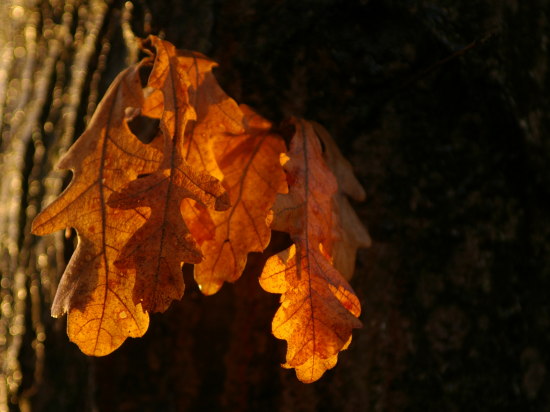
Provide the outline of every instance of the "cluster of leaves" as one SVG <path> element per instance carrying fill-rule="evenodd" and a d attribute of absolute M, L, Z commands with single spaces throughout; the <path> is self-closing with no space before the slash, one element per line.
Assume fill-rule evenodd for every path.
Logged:
<path fill-rule="evenodd" d="M 269 244 L 272 229 L 287 232 L 294 243 L 288 249 L 268 259 L 260 279 L 261 286 L 269 292 L 281 294 L 281 304 L 273 321 L 273 335 L 288 342 L 286 367 L 295 368 L 300 381 L 313 382 L 336 363 L 338 353 L 350 344 L 352 328 L 360 327 L 360 303 L 346 280 L 352 275 L 357 247 L 366 247 L 371 240 L 347 200 L 347 195 L 362 200 L 364 192 L 328 134 L 320 125 L 300 119 L 290 119 L 295 131 L 287 149 L 284 138 L 273 132 L 270 122 L 226 96 L 211 73 L 215 63 L 199 53 L 176 50 L 171 43 L 152 36 L 140 42 L 146 58 L 119 74 L 103 98 L 88 127 L 59 163 L 60 168 L 72 170 L 74 175 L 68 188 L 33 221 L 33 233 L 41 236 L 66 227 L 76 228 L 79 242 L 60 282 L 52 308 L 53 317 L 68 313 L 68 336 L 86 354 L 99 356 L 111 353 L 128 337 L 141 337 L 148 329 L 148 313 L 166 311 L 172 300 L 181 298 L 185 289 L 181 269 L 183 263 L 194 264 L 194 277 L 204 295 L 215 294 L 225 282 L 236 282 L 244 269 L 249 252 L 262 252 Z"/>

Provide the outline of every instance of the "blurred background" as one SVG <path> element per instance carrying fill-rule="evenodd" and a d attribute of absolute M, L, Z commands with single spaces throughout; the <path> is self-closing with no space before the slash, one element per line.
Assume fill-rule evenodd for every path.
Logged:
<path fill-rule="evenodd" d="M 504 0 L 301 0 L 131 0 L 0 0 L 0 411 L 550 411 L 549 351 L 550 341 L 550 138 L 549 1 Z M 243 278 L 211 297 L 202 297 L 185 267 L 186 293 L 166 314 L 153 316 L 146 337 L 128 341 L 113 354 L 103 358 L 87 358 L 66 338 L 65 318 L 53 319 L 48 314 L 56 286 L 73 249 L 74 239 L 61 232 L 41 238 L 30 235 L 30 223 L 38 211 L 56 197 L 71 177 L 53 167 L 83 129 L 113 77 L 138 58 L 133 39 L 156 33 L 180 48 L 199 50 L 220 63 L 215 73 L 224 90 L 240 103 L 246 103 L 276 123 L 293 114 L 322 123 L 333 136 L 369 194 L 366 202 L 354 205 L 373 238 L 372 248 L 360 251 L 352 284 L 363 306 L 363 329 L 355 331 L 351 347 L 340 355 L 338 365 L 315 384 L 300 384 L 291 370 L 281 369 L 286 345 L 271 335 L 270 325 L 279 297 L 262 292 L 257 281 L 263 258 L 254 255 Z"/>

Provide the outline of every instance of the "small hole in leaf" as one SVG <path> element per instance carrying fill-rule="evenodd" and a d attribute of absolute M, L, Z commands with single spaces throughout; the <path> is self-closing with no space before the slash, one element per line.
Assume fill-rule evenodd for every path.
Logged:
<path fill-rule="evenodd" d="M 145 64 L 140 66 L 139 71 L 139 76 L 142 89 L 143 88 L 147 86 L 149 77 L 151 73 L 153 68 L 153 64 Z"/>
<path fill-rule="evenodd" d="M 286 249 L 293 244 L 293 241 L 288 233 L 272 230 L 271 239 L 269 244 L 265 251 L 264 255 L 269 257 L 282 251 Z"/>
<path fill-rule="evenodd" d="M 139 179 L 144 178 L 152 174 L 150 173 L 147 173 L 143 174 L 139 174 L 137 178 Z"/>
<path fill-rule="evenodd" d="M 141 47 L 140 47 L 143 51 L 147 51 L 153 54 L 155 53 L 156 49 L 153 44 L 153 41 L 151 36 L 141 40 Z"/>
<path fill-rule="evenodd" d="M 137 115 L 127 123 L 132 133 L 143 143 L 148 144 L 152 142 L 157 135 L 159 130 L 160 119 L 151 118 L 146 116 Z"/>

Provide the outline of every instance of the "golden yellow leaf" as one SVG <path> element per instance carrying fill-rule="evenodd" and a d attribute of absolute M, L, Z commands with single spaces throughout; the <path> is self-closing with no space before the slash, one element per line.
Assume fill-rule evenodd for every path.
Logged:
<path fill-rule="evenodd" d="M 132 134 L 128 127 L 126 115 L 142 105 L 143 98 L 139 75 L 140 66 L 135 66 L 121 73 L 112 84 L 96 111 L 88 128 L 60 161 L 58 168 L 72 170 L 74 175 L 69 187 L 34 220 L 32 230 L 34 234 L 43 235 L 68 227 L 74 227 L 78 234 L 78 245 L 61 279 L 52 308 L 52 315 L 57 317 L 68 311 L 68 335 L 85 353 L 98 356 L 110 353 L 123 343 L 127 336 L 137 337 L 144 334 L 148 326 L 148 316 L 139 304 L 135 304 L 131 296 L 135 278 L 135 272 L 122 273 L 114 264 L 121 246 L 143 222 L 148 212 L 143 210 L 117 210 L 107 207 L 106 200 L 110 194 L 134 179 L 141 173 L 150 173 L 158 168 L 159 162 L 155 155 Z"/>

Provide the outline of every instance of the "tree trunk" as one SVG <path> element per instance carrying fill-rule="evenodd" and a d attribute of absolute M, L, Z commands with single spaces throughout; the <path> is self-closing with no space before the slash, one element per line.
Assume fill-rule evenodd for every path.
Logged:
<path fill-rule="evenodd" d="M 136 0 L 127 2 L 99 0 L 6 0 L 0 4 L 0 275 L 0 411 L 249 411 L 550 410 L 549 357 L 550 291 L 550 142 L 550 86 L 548 42 L 550 8 L 547 1 L 467 1 L 319 0 L 313 1 L 269 0 Z M 281 369 L 286 345 L 272 337 L 270 323 L 278 304 L 276 296 L 262 292 L 257 281 L 263 257 L 253 254 L 243 278 L 211 297 L 202 296 L 185 267 L 186 293 L 166 313 L 152 316 L 149 330 L 142 339 L 130 339 L 114 353 L 102 358 L 87 358 L 66 338 L 65 318 L 51 319 L 49 310 L 58 282 L 74 246 L 74 235 L 59 233 L 39 238 L 29 234 L 32 218 L 58 195 L 71 176 L 54 165 L 84 128 L 103 93 L 116 74 L 138 58 L 133 38 L 158 33 L 178 47 L 201 51 L 220 63 L 216 74 L 226 93 L 276 122 L 293 114 L 323 123 L 352 162 L 368 193 L 368 201 L 355 207 L 373 236 L 373 247 L 360 253 L 352 284 L 363 305 L 363 329 L 355 331 L 351 347 L 340 355 L 338 364 L 319 381 L 308 386 L 298 382 L 292 370 Z M 269 250 L 277 249 L 278 234 Z"/>

